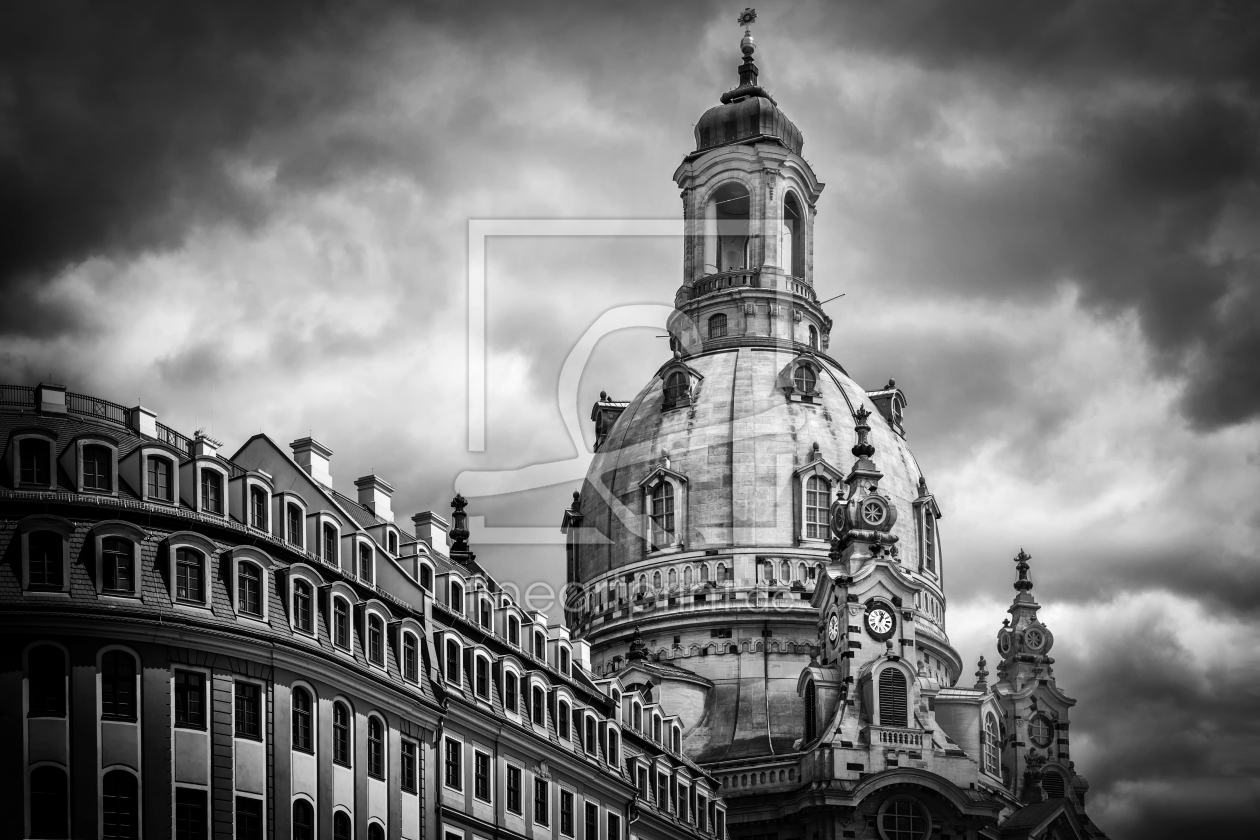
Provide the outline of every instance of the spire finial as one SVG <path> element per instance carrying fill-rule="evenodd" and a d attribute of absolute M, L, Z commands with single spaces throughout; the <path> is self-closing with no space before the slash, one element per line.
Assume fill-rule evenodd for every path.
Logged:
<path fill-rule="evenodd" d="M 1019 554 L 1013 559 L 1016 564 L 1017 578 L 1013 586 L 1016 590 L 1022 591 L 1029 591 L 1033 588 L 1033 584 L 1028 574 L 1030 567 L 1028 561 L 1032 558 L 1021 548 Z"/>
<path fill-rule="evenodd" d="M 744 58 L 739 71 L 740 81 L 740 87 L 753 86 L 757 85 L 758 70 L 754 62 L 753 56 L 756 46 L 751 31 L 751 25 L 756 19 L 756 10 L 748 6 L 739 17 L 737 23 L 745 28 L 744 36 L 741 42 L 741 48 Z"/>
<path fill-rule="evenodd" d="M 470 562 L 475 560 L 475 555 L 471 550 L 467 541 L 469 534 L 467 527 L 467 516 L 465 509 L 468 503 L 466 499 L 457 491 L 451 503 L 453 510 L 453 526 L 450 532 L 452 542 L 450 553 L 451 558 Z"/>
<path fill-rule="evenodd" d="M 987 677 L 989 673 L 986 669 L 987 663 L 985 658 L 982 654 L 978 661 L 978 669 L 975 673 L 977 680 L 974 687 L 978 690 L 987 690 Z"/>
<path fill-rule="evenodd" d="M 875 453 L 875 449 L 868 439 L 868 435 L 871 429 L 867 423 L 870 413 L 864 405 L 859 405 L 853 416 L 855 420 L 855 430 L 859 439 L 851 451 L 856 458 L 868 458 Z"/>

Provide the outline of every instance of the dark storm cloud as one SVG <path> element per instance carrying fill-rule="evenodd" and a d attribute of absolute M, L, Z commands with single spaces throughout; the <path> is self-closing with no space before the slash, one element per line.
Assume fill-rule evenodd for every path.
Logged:
<path fill-rule="evenodd" d="M 900 116 L 883 134 L 854 118 L 846 132 L 878 157 L 893 149 L 909 168 L 908 201 L 925 222 L 920 241 L 886 248 L 905 276 L 942 282 L 952 291 L 1004 296 L 1044 292 L 1065 281 L 1079 286 L 1084 304 L 1105 313 L 1136 312 L 1153 349 L 1163 354 L 1166 372 L 1187 379 L 1185 414 L 1206 429 L 1239 422 L 1260 414 L 1260 375 L 1254 362 L 1260 349 L 1260 248 L 1254 232 L 1260 222 L 1260 15 L 1255 4 L 1013 3 L 850 5 L 834 14 L 843 49 L 896 58 L 967 81 L 965 87 L 1013 104 L 1028 96 L 1058 97 L 1067 103 L 1055 117 L 1052 140 L 1043 147 L 1007 149 L 1009 166 L 977 173 L 960 170 L 913 149 L 942 130 L 932 91 L 895 107 Z M 1231 220 L 1252 230 L 1244 242 L 1219 243 L 1221 229 Z"/>

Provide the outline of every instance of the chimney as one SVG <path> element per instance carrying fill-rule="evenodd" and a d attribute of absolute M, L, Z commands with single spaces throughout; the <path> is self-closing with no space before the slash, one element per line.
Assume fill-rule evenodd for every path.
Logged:
<path fill-rule="evenodd" d="M 212 457 L 216 456 L 219 448 L 221 447 L 222 443 L 206 434 L 203 430 L 198 430 L 194 433 L 193 452 L 194 457 L 201 457 L 205 456 Z"/>
<path fill-rule="evenodd" d="M 449 540 L 448 535 L 450 528 L 449 523 L 439 515 L 430 510 L 419 513 L 412 517 L 416 537 L 423 542 L 435 553 L 443 557 L 449 557 Z"/>
<path fill-rule="evenodd" d="M 576 639 L 571 641 L 573 661 L 583 670 L 590 673 L 590 643 L 585 639 Z"/>
<path fill-rule="evenodd" d="M 294 459 L 315 481 L 331 489 L 332 483 L 329 465 L 332 451 L 309 436 L 294 441 L 290 444 Z"/>
<path fill-rule="evenodd" d="M 355 485 L 358 491 L 358 502 L 371 511 L 378 517 L 390 522 L 394 522 L 394 517 L 391 507 L 391 498 L 394 491 L 393 487 L 376 475 L 368 475 L 355 480 Z"/>
<path fill-rule="evenodd" d="M 38 411 L 43 414 L 66 414 L 68 409 L 67 400 L 67 386 L 40 382 L 35 388 L 35 405 Z"/>
<path fill-rule="evenodd" d="M 157 418 L 156 413 L 142 406 L 135 406 L 129 410 L 129 427 L 141 435 L 157 439 Z"/>

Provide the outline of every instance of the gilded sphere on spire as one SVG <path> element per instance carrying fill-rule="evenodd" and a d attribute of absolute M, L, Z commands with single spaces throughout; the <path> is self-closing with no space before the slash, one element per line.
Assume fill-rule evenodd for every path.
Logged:
<path fill-rule="evenodd" d="M 750 32 L 747 30 L 741 42 L 741 51 L 746 56 L 751 56 L 755 50 L 755 42 Z"/>

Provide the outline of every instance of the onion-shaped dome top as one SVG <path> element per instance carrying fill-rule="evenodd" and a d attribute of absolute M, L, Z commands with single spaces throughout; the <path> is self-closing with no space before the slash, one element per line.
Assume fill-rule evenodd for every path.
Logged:
<path fill-rule="evenodd" d="M 746 31 L 741 47 L 744 57 L 739 73 L 740 85 L 722 95 L 720 99 L 721 104 L 711 108 L 702 115 L 695 128 L 697 152 L 724 145 L 765 139 L 777 141 L 798 155 L 803 147 L 803 137 L 799 129 L 787 118 L 767 91 L 758 84 L 758 69 L 753 60 L 755 46 L 750 32 Z"/>

